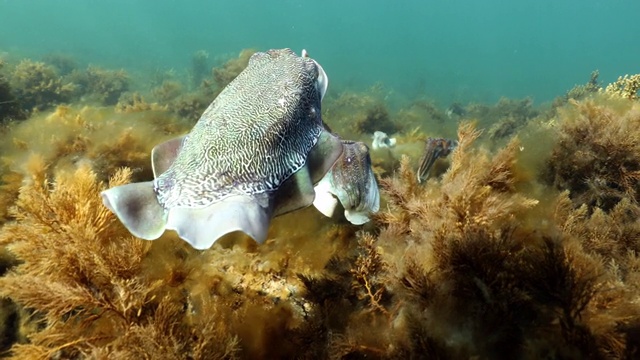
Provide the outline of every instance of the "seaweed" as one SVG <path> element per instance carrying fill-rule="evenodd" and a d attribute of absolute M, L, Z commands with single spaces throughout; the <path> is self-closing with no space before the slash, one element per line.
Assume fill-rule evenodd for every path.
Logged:
<path fill-rule="evenodd" d="M 640 164 L 637 160 L 640 156 L 640 107 L 632 102 L 626 104 L 622 103 L 617 107 L 602 105 L 598 99 L 570 102 L 567 106 L 558 110 L 558 116 L 555 120 L 559 139 L 554 147 L 547 169 L 544 174 L 545 180 L 560 190 L 570 190 L 570 196 L 577 207 L 584 204 L 591 208 L 596 207 L 608 211 L 624 198 L 628 198 L 636 204 L 640 198 Z"/>
<path fill-rule="evenodd" d="M 633 100 L 638 99 L 640 87 L 640 74 L 631 75 L 627 75 L 621 76 L 614 82 L 609 84 L 604 90 L 604 93 L 617 97 L 627 99 Z"/>
<path fill-rule="evenodd" d="M 43 56 L 42 61 L 54 67 L 59 75 L 62 76 L 68 75 L 76 69 L 77 69 L 78 65 L 77 61 L 70 55 L 62 53 L 51 53 Z"/>
<path fill-rule="evenodd" d="M 381 184 L 382 210 L 364 227 L 335 223 L 309 208 L 274 219 L 266 243 L 258 245 L 243 234 L 229 234 L 206 251 L 195 251 L 169 231 L 154 243 L 133 238 L 101 203 L 99 192 L 109 185 L 152 179 L 148 155 L 153 146 L 186 131 L 232 74 L 243 67 L 240 56 L 193 92 L 183 93 L 174 78 L 161 78 L 150 96 L 159 104 L 145 102 L 149 94 L 122 92 L 117 107 L 63 106 L 33 114 L 25 121 L 6 125 L 0 133 L 0 296 L 0 352 L 13 358 L 345 358 L 530 359 L 637 358 L 640 353 L 640 234 L 638 192 L 638 102 L 627 97 L 596 93 L 595 77 L 581 90 L 570 91 L 566 103 L 548 112 L 535 108 L 530 100 L 501 100 L 498 104 L 459 106 L 451 120 L 426 98 L 391 112 L 380 85 L 362 93 L 345 92 L 325 99 L 323 118 L 342 136 L 367 137 L 356 120 L 382 116 L 401 131 L 396 148 L 372 151 Z M 428 132 L 451 137 L 457 118 L 477 118 L 491 138 L 481 144 L 483 132 L 467 121 L 458 126 L 458 145 L 437 175 L 419 184 L 414 168 Z M 76 69 L 63 82 L 82 72 Z"/>
<path fill-rule="evenodd" d="M 192 54 L 191 60 L 191 64 L 190 75 L 193 88 L 198 88 L 202 84 L 203 80 L 208 77 L 211 70 L 211 66 L 209 64 L 209 54 L 203 50 L 199 50 Z"/>
<path fill-rule="evenodd" d="M 80 87 L 79 91 L 83 94 L 90 96 L 98 102 L 104 105 L 116 105 L 120 96 L 130 89 L 130 77 L 124 69 L 116 70 L 109 70 L 94 66 L 89 66 L 85 71 L 75 70 L 65 77 Z"/>
<path fill-rule="evenodd" d="M 13 358 L 38 357 L 141 357 L 183 358 L 187 353 L 199 358 L 232 358 L 237 350 L 237 342 L 226 329 L 226 324 L 213 304 L 204 308 L 190 308 L 188 298 L 174 291 L 171 283 L 140 274 L 145 265 L 144 260 L 150 249 L 150 243 L 131 238 L 100 202 L 99 192 L 106 187 L 87 166 L 82 166 L 72 173 L 57 173 L 54 183 L 47 178 L 43 161 L 34 161 L 30 181 L 22 189 L 15 208 L 11 211 L 18 221 L 4 226 L 0 234 L 0 243 L 23 261 L 0 280 L 0 294 L 10 298 L 37 314 L 36 319 L 42 329 L 25 335 L 30 342 L 13 346 L 10 353 Z M 111 186 L 128 182 L 132 171 L 124 169 L 115 173 L 109 182 Z"/>
<path fill-rule="evenodd" d="M 67 102 L 71 100 L 77 86 L 71 82 L 64 82 L 53 67 L 43 62 L 37 62 L 27 59 L 20 62 L 14 69 L 10 77 L 9 83 L 14 97 L 19 100 L 19 103 L 23 111 L 29 112 L 33 110 L 41 110 L 59 104 Z"/>
<path fill-rule="evenodd" d="M 20 120 L 26 118 L 26 114 L 20 107 L 18 101 L 13 94 L 8 80 L 5 75 L 1 72 L 4 66 L 4 62 L 0 59 L 0 125 L 13 120 Z"/>
<path fill-rule="evenodd" d="M 466 107 L 465 117 L 477 120 L 480 126 L 488 128 L 487 135 L 493 142 L 503 139 L 507 139 L 514 134 L 525 125 L 530 120 L 536 117 L 541 113 L 534 107 L 532 99 L 528 98 L 517 100 L 505 98 L 501 98 L 495 105 L 491 106 L 480 104 L 471 104 Z"/>

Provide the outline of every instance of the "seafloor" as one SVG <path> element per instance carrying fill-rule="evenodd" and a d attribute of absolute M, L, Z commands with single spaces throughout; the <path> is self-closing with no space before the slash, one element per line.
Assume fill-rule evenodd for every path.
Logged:
<path fill-rule="evenodd" d="M 327 219 L 312 207 L 275 219 L 263 246 L 239 235 L 227 236 L 207 251 L 196 251 L 169 231 L 154 243 L 133 238 L 101 202 L 99 192 L 108 186 L 151 179 L 149 153 L 153 146 L 189 130 L 209 102 L 244 68 L 252 50 L 246 50 L 223 64 L 211 64 L 205 52 L 194 53 L 190 70 L 138 74 L 77 64 L 72 57 L 57 53 L 37 60 L 12 58 L 9 53 L 0 59 L 0 322 L 0 350 L 4 356 L 19 359 L 142 359 L 315 358 L 552 359 L 639 359 L 640 353 L 640 75 L 625 76 L 607 87 L 599 83 L 597 71 L 586 84 L 577 86 L 547 105 L 536 105 L 529 99 L 502 99 L 495 104 L 461 103 L 442 105 L 421 97 L 391 104 L 385 86 L 377 85 L 366 91 L 331 89 L 323 104 L 323 119 L 338 135 L 370 144 L 372 132 L 381 130 L 396 138 L 397 146 L 370 152 L 383 197 L 380 212 L 365 226 L 352 226 L 342 218 Z M 458 139 L 458 147 L 448 158 L 437 161 L 426 183 L 418 184 L 415 173 L 428 136 Z"/>

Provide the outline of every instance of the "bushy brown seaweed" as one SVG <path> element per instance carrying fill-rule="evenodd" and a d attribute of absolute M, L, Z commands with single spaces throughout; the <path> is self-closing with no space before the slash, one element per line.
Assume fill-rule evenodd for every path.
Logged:
<path fill-rule="evenodd" d="M 10 351 L 13 358 L 48 358 L 103 357 L 132 358 L 148 357 L 157 358 L 184 358 L 186 353 L 197 358 L 231 358 L 237 349 L 236 339 L 226 330 L 226 324 L 213 305 L 205 309 L 190 307 L 186 295 L 174 290 L 175 283 L 151 276 L 141 276 L 151 243 L 132 238 L 101 203 L 99 193 L 104 187 L 87 166 L 82 166 L 73 173 L 59 173 L 54 183 L 47 179 L 45 165 L 41 159 L 32 161 L 31 180 L 23 187 L 13 212 L 17 222 L 3 226 L 0 236 L 0 244 L 9 246 L 10 251 L 24 261 L 8 274 L 0 279 L 0 295 L 9 297 L 31 311 L 33 320 L 41 324 L 41 331 L 25 334 L 30 342 L 14 346 Z M 125 169 L 115 173 L 109 185 L 121 184 L 129 180 L 131 172 Z"/>
<path fill-rule="evenodd" d="M 323 120 L 333 128 L 341 130 L 341 135 L 347 138 L 370 138 L 375 131 L 382 131 L 391 135 L 403 129 L 400 123 L 396 123 L 393 118 L 383 99 L 383 89 L 380 84 L 372 87 L 367 92 L 359 92 L 345 91 L 341 93 L 336 97 L 327 98 L 323 106 Z"/>
<path fill-rule="evenodd" d="M 12 92 L 24 111 L 40 110 L 69 101 L 76 90 L 76 84 L 63 80 L 52 66 L 44 63 L 25 59 L 20 62 L 15 68 L 12 73 L 9 81 Z"/>
<path fill-rule="evenodd" d="M 554 120 L 557 125 L 559 138 L 553 150 L 546 174 L 546 180 L 560 190 L 570 190 L 570 196 L 578 207 L 582 204 L 607 210 L 611 209 L 625 197 L 636 204 L 640 199 L 640 126 L 640 107 L 636 102 L 608 100 L 605 106 L 603 98 L 571 103 L 563 108 L 559 109 L 557 119 Z"/>
<path fill-rule="evenodd" d="M 105 105 L 115 105 L 121 95 L 130 89 L 130 78 L 126 71 L 122 69 L 118 70 L 109 70 L 94 66 L 90 66 L 83 70 L 75 70 L 65 77 L 75 84 L 79 86 L 79 92 L 84 95 L 88 96 L 99 103 Z"/>
<path fill-rule="evenodd" d="M 150 179 L 149 152 L 152 146 L 187 130 L 189 125 L 170 114 L 184 108 L 186 117 L 198 117 L 218 85 L 213 83 L 187 95 L 169 87 L 155 93 L 163 108 L 154 109 L 137 94 L 122 96 L 119 109 L 63 106 L 50 113 L 40 113 L 0 133 L 0 176 L 0 265 L 7 273 L 0 278 L 0 319 L 6 324 L 0 335 L 0 346 L 14 345 L 6 355 L 15 358 L 157 358 L 180 359 L 240 358 L 352 358 L 531 359 L 637 358 L 640 353 L 640 231 L 637 186 L 638 102 L 603 96 L 577 102 L 573 100 L 547 118 L 532 120 L 538 112 L 528 100 L 504 100 L 493 107 L 467 108 L 465 116 L 478 118 L 485 129 L 498 119 L 516 126 L 498 126 L 493 139 L 504 138 L 506 145 L 494 142 L 487 149 L 477 142 L 481 132 L 468 122 L 458 127 L 459 146 L 451 155 L 447 172 L 420 185 L 413 171 L 416 159 L 395 157 L 423 138 L 422 121 L 445 132 L 451 126 L 434 105 L 418 103 L 385 116 L 392 123 L 409 119 L 402 130 L 418 129 L 398 136 L 399 143 L 381 178 L 382 208 L 373 223 L 361 228 L 324 219 L 313 207 L 274 219 L 267 242 L 259 246 L 245 236 L 232 234 L 205 251 L 195 251 L 170 232 L 154 243 L 133 238 L 101 203 L 98 192 L 108 185 Z M 367 137 L 352 126 L 355 117 L 385 106 L 377 89 L 367 93 L 328 98 L 323 110 L 334 132 Z M 595 189 L 582 182 L 584 178 L 597 180 Z M 242 64 L 228 69 L 229 80 Z"/>
<path fill-rule="evenodd" d="M 3 71 L 4 63 L 2 59 L 0 59 L 0 126 L 7 122 L 12 121 L 10 120 L 24 119 L 26 116 L 25 112 L 20 108 L 18 101 L 13 94 L 7 76 L 5 76 Z"/>

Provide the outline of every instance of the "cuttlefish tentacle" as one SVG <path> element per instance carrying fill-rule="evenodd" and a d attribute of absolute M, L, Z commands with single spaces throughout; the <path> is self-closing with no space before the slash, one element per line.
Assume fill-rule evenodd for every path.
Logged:
<path fill-rule="evenodd" d="M 370 220 L 369 216 L 379 210 L 380 197 L 379 190 L 371 165 L 368 146 L 361 142 L 343 141 L 343 152 L 331 169 L 315 186 L 316 197 L 313 204 L 320 212 L 329 217 L 334 217 L 340 205 L 344 210 L 344 214 L 347 220 L 353 224 L 362 225 Z"/>

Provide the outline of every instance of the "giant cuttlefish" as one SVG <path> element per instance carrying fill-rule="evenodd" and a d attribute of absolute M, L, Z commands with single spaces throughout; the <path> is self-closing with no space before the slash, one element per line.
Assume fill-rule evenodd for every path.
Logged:
<path fill-rule="evenodd" d="M 157 145 L 151 152 L 154 181 L 122 185 L 102 192 L 103 203 L 113 212 L 133 235 L 150 240 L 160 237 L 166 229 L 171 229 L 197 249 L 208 249 L 219 237 L 234 231 L 244 232 L 260 243 L 264 241 L 272 217 L 311 205 L 315 197 L 314 184 L 321 180 L 343 152 L 343 145 L 339 138 L 326 130 L 321 117 L 321 101 L 327 89 L 328 79 L 322 67 L 304 52 L 302 57 L 288 49 L 258 52 L 252 56 L 246 69 L 224 89 L 205 111 L 188 135 Z"/>

